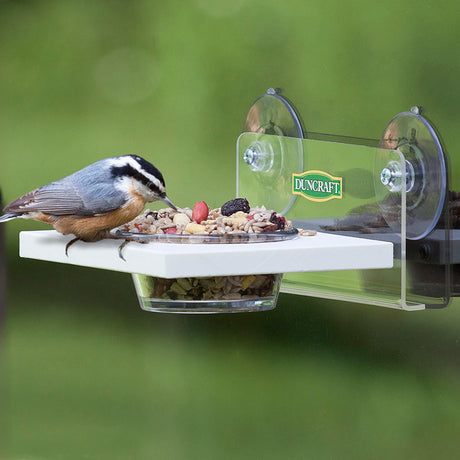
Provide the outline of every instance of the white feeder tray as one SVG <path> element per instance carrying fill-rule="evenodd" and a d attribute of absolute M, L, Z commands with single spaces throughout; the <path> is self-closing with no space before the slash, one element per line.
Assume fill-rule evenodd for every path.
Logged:
<path fill-rule="evenodd" d="M 282 273 L 386 268 L 393 267 L 393 243 L 318 232 L 315 236 L 298 236 L 292 239 L 278 242 L 235 244 L 207 244 L 141 243 L 131 242 L 124 247 L 123 252 L 124 260 L 119 257 L 118 251 L 121 241 L 108 239 L 93 243 L 77 242 L 70 247 L 66 257 L 65 246 L 74 236 L 64 236 L 52 230 L 30 231 L 20 233 L 20 257 L 29 258 L 88 267 L 167 278 L 222 276 L 250 274 Z"/>

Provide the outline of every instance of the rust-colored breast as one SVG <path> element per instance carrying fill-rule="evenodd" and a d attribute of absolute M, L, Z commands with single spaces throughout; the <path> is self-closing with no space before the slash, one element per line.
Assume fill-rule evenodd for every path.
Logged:
<path fill-rule="evenodd" d="M 85 241 L 97 241 L 107 236 L 108 231 L 132 220 L 142 211 L 145 205 L 144 199 L 140 195 L 135 194 L 132 199 L 123 207 L 103 215 L 91 217 L 81 218 L 65 216 L 53 219 L 48 216 L 44 219 L 39 219 L 54 226 L 56 230 L 63 234 L 73 234 L 77 237 Z"/>

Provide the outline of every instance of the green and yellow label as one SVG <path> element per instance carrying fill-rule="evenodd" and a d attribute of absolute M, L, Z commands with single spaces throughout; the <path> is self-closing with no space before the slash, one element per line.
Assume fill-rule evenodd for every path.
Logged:
<path fill-rule="evenodd" d="M 311 170 L 298 174 L 292 174 L 292 193 L 303 196 L 310 200 L 320 202 L 327 201 L 333 199 L 342 199 L 342 177 L 335 177 L 325 172 L 317 170 Z"/>

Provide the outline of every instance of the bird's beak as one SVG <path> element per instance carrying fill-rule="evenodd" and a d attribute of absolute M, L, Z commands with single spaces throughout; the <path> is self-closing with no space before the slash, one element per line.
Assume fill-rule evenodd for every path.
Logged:
<path fill-rule="evenodd" d="M 177 210 L 177 207 L 171 202 L 167 196 L 163 197 L 165 198 L 161 198 L 161 202 L 162 201 L 166 203 L 172 208 L 175 210 Z"/>

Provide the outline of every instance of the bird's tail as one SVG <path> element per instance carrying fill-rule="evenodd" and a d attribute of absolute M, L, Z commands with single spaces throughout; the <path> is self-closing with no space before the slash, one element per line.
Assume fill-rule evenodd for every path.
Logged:
<path fill-rule="evenodd" d="M 3 222 L 5 222 L 11 220 L 20 216 L 20 214 L 16 213 L 7 213 L 1 216 L 0 217 L 0 223 Z"/>

